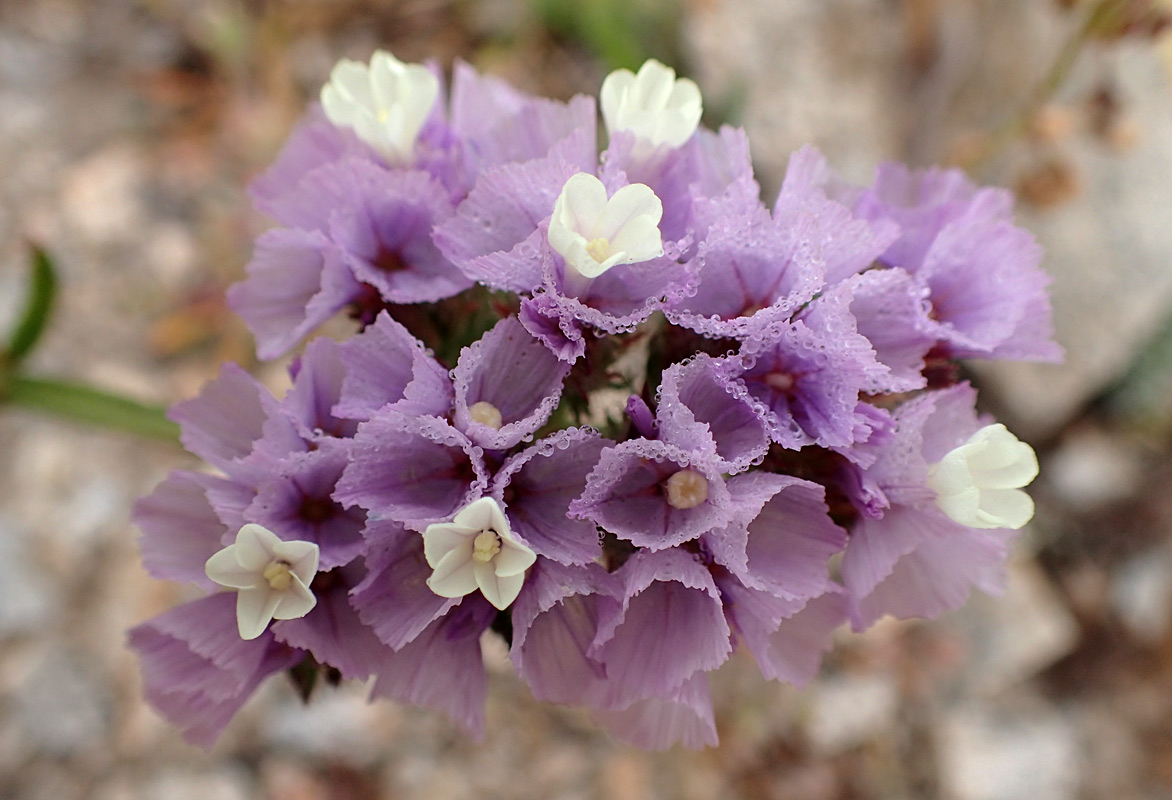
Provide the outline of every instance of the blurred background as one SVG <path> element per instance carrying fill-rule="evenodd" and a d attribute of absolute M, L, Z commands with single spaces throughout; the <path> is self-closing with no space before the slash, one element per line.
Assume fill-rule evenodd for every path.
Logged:
<path fill-rule="evenodd" d="M 279 391 L 283 366 L 254 364 L 250 337 L 222 302 L 225 287 L 240 277 L 263 221 L 250 211 L 243 189 L 266 166 L 336 60 L 387 48 L 406 61 L 464 59 L 531 92 L 562 98 L 596 91 L 607 71 L 657 57 L 700 82 L 709 122 L 745 125 L 768 201 L 775 195 L 789 152 L 809 142 L 850 179 L 866 182 L 881 159 L 964 165 L 979 181 L 1009 186 L 1019 195 L 1019 221 L 1042 239 L 1065 364 L 973 366 L 984 405 L 1039 449 L 1038 513 L 1017 548 L 1005 597 L 974 596 L 965 608 L 932 623 L 883 623 L 862 636 L 844 635 L 816 683 L 803 690 L 762 681 L 749 657 L 736 656 L 712 680 L 721 745 L 708 751 L 647 754 L 616 744 L 580 713 L 536 703 L 512 675 L 502 645 L 489 646 L 488 738 L 478 745 L 429 712 L 365 702 L 361 685 L 319 692 L 307 707 L 281 679 L 268 682 L 209 753 L 190 747 L 143 703 L 136 664 L 124 646 L 124 629 L 185 599 L 182 589 L 148 579 L 139 563 L 129 508 L 170 470 L 195 461 L 167 442 L 79 425 L 8 406 L 0 419 L 0 799 L 205 800 L 355 798 L 756 798 L 784 800 L 1172 798 L 1172 315 L 1172 40 L 1163 34 L 1165 0 L 577 0 L 0 0 L 0 322 L 15 320 L 26 292 L 30 241 L 48 248 L 60 274 L 59 306 L 26 371 L 76 380 L 159 406 L 193 395 L 227 358 L 244 363 Z M 1082 25 L 1090 8 L 1109 5 L 1121 13 L 1096 27 Z"/>

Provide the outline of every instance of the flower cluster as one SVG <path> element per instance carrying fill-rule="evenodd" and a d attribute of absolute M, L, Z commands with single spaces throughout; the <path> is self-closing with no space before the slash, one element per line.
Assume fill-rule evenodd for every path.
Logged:
<path fill-rule="evenodd" d="M 136 507 L 144 561 L 154 576 L 203 586 L 209 594 L 132 629 L 149 699 L 193 741 L 209 744 L 265 677 L 281 671 L 371 680 L 373 694 L 440 711 L 475 735 L 484 728 L 483 634 L 503 636 L 518 675 L 540 700 L 586 707 L 618 738 L 646 748 L 713 745 L 716 732 L 706 679 L 740 644 L 768 678 L 800 684 L 813 678 L 838 626 L 863 630 L 882 616 L 933 617 L 964 602 L 971 588 L 998 590 L 1009 541 L 1034 511 L 1023 488 L 1038 472 L 1032 449 L 975 412 L 975 389 L 957 379 L 956 358 L 1056 360 L 1039 249 L 1014 222 L 1007 192 L 975 187 L 958 172 L 882 166 L 872 186 L 848 186 L 810 147 L 794 154 L 772 210 L 761 201 L 743 131 L 703 129 L 698 87 L 656 61 L 608 76 L 599 93 L 607 140 L 599 156 L 595 101 L 538 99 L 457 63 L 448 93 L 439 70 L 379 53 L 369 65 L 344 60 L 270 169 L 251 187 L 255 205 L 278 224 L 259 238 L 245 279 L 229 292 L 265 359 L 285 355 L 329 319 L 350 317 L 351 337 L 312 339 L 292 364 L 290 389 L 278 400 L 234 364 L 173 413 L 186 447 L 218 472 L 175 472 Z"/>

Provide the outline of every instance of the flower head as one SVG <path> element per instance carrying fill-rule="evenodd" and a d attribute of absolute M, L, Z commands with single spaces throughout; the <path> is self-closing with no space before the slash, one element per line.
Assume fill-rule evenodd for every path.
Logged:
<path fill-rule="evenodd" d="M 318 567 L 319 548 L 315 543 L 300 541 L 283 541 L 268 529 L 256 524 L 247 524 L 238 531 L 235 543 L 224 548 L 207 560 L 205 568 L 208 578 L 221 585 L 238 591 L 236 611 L 239 632 L 242 639 L 250 640 L 259 637 L 273 619 L 295 619 L 305 616 L 316 604 L 316 599 L 309 587 Z"/>
<path fill-rule="evenodd" d="M 612 135 L 618 131 L 631 131 L 641 141 L 655 147 L 666 145 L 673 148 L 678 147 L 690 138 L 698 126 L 702 111 L 701 95 L 698 86 L 691 80 L 684 78 L 677 79 L 674 70 L 654 59 L 649 59 L 642 65 L 637 74 L 623 68 L 610 73 L 604 81 L 600 93 L 600 105 L 608 131 Z"/>
<path fill-rule="evenodd" d="M 616 265 L 637 263 L 662 256 L 664 251 L 659 225 L 663 212 L 662 203 L 650 188 L 642 184 L 630 184 L 619 189 L 608 200 L 606 189 L 599 179 L 587 173 L 577 173 L 566 182 L 555 204 L 548 234 L 550 246 L 565 259 L 567 266 L 586 278 L 596 278 Z"/>
<path fill-rule="evenodd" d="M 426 584 L 441 597 L 462 597 L 478 589 L 494 607 L 503 610 L 515 600 L 524 582 L 525 572 L 537 559 L 532 550 L 513 536 L 508 520 L 495 499 L 483 497 L 462 508 L 450 523 L 436 523 L 428 526 L 423 535 L 426 560 L 434 571 Z"/>
<path fill-rule="evenodd" d="M 374 53 L 369 65 L 347 59 L 341 60 L 331 72 L 330 81 L 321 90 L 321 102 L 326 115 L 334 125 L 353 129 L 357 136 L 394 165 L 411 161 L 416 139 L 435 103 L 439 89 L 438 79 L 426 67 L 416 64 L 404 64 L 388 52 L 380 50 Z"/>
<path fill-rule="evenodd" d="M 936 492 L 936 505 L 950 518 L 966 526 L 977 528 L 1003 528 L 1020 529 L 1033 517 L 1034 505 L 1031 499 L 1021 488 L 1029 484 L 1040 472 L 1034 450 L 999 423 L 982 427 L 963 444 L 948 452 L 942 460 L 929 468 L 928 486 Z"/>

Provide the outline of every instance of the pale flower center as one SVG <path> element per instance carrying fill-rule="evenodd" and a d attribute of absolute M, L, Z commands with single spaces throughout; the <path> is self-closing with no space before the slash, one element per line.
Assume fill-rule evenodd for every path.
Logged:
<path fill-rule="evenodd" d="M 472 421 L 482 424 L 495 430 L 499 430 L 503 425 L 502 415 L 499 409 L 492 404 L 486 401 L 479 401 L 469 407 L 469 415 Z"/>
<path fill-rule="evenodd" d="M 790 374 L 785 372 L 770 372 L 765 378 L 766 385 L 778 392 L 788 392 L 794 387 L 795 381 L 794 377 Z"/>
<path fill-rule="evenodd" d="M 263 578 L 267 581 L 271 589 L 282 592 L 287 591 L 292 583 L 292 575 L 289 563 L 283 560 L 278 559 L 270 562 L 264 569 L 262 574 Z"/>
<path fill-rule="evenodd" d="M 589 241 L 586 246 L 587 253 L 597 262 L 601 263 L 611 256 L 610 241 L 604 237 L 599 237 Z"/>
<path fill-rule="evenodd" d="M 667 479 L 664 485 L 666 491 L 668 504 L 675 508 L 683 510 L 694 508 L 707 500 L 709 491 L 708 482 L 701 474 L 689 469 L 685 469 L 677 472 Z"/>
<path fill-rule="evenodd" d="M 495 530 L 489 529 L 483 531 L 475 537 L 473 544 L 473 549 L 472 558 L 477 562 L 482 563 L 486 563 L 492 560 L 501 550 L 500 538 Z"/>

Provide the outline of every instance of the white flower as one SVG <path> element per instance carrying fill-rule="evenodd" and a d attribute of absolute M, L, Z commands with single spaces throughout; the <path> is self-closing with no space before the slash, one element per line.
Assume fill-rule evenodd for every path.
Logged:
<path fill-rule="evenodd" d="M 577 173 L 569 178 L 556 201 L 549 225 L 548 240 L 552 248 L 564 258 L 567 265 L 585 278 L 596 278 L 614 266 L 639 262 L 662 256 L 664 251 L 659 225 L 663 211 L 661 201 L 648 186 L 636 183 L 621 187 L 608 200 L 605 188 L 600 180 L 587 173 Z"/>
<path fill-rule="evenodd" d="M 425 558 L 434 571 L 426 583 L 437 595 L 450 598 L 461 597 L 479 589 L 485 598 L 498 609 L 504 610 L 516 599 L 523 585 L 526 571 L 536 560 L 535 552 L 514 538 L 505 514 L 493 498 L 482 497 L 460 510 L 451 523 L 437 523 L 429 525 L 423 534 Z"/>
<path fill-rule="evenodd" d="M 239 633 L 243 639 L 251 640 L 261 635 L 273 619 L 293 619 L 305 616 L 316 604 L 316 599 L 309 587 L 317 571 L 319 552 L 318 544 L 302 541 L 283 541 L 266 528 L 256 524 L 247 524 L 238 531 L 235 543 L 224 548 L 207 560 L 205 567 L 206 575 L 216 583 L 238 591 L 237 618 Z"/>
<path fill-rule="evenodd" d="M 1036 455 L 1031 447 L 1018 439 L 1000 423 L 981 428 L 963 444 L 947 453 L 942 460 L 929 468 L 928 486 L 936 492 L 936 505 L 950 518 L 968 527 L 1020 529 L 1033 517 L 1034 501 L 1020 488 L 1029 484 L 1037 475 L 1039 470 Z"/>
<path fill-rule="evenodd" d="M 335 126 L 352 128 L 359 137 L 393 164 L 407 163 L 412 159 L 416 139 L 436 100 L 439 89 L 438 78 L 429 70 L 420 64 L 405 64 L 386 51 L 374 52 L 369 65 L 348 59 L 341 60 L 332 70 L 330 80 L 321 90 L 321 102 L 326 115 Z"/>
<path fill-rule="evenodd" d="M 702 112 L 701 92 L 694 82 L 686 78 L 676 79 L 675 71 L 656 60 L 648 59 L 635 74 L 623 68 L 610 73 L 603 82 L 600 93 L 600 105 L 609 134 L 619 131 L 631 131 L 640 141 L 655 147 L 666 145 L 673 148 L 678 147 L 688 140 L 697 128 Z"/>

